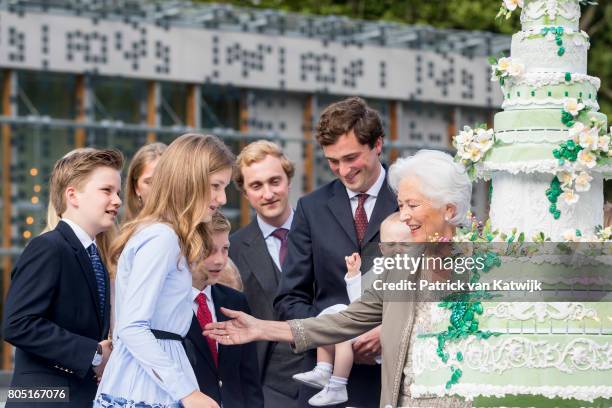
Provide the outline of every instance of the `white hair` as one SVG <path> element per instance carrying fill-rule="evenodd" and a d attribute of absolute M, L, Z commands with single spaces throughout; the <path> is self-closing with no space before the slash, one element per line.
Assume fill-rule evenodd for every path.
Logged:
<path fill-rule="evenodd" d="M 439 208 L 449 204 L 456 208 L 455 214 L 449 222 L 456 226 L 464 223 L 471 206 L 471 201 L 472 184 L 463 166 L 455 162 L 449 154 L 439 151 L 424 149 L 409 157 L 400 158 L 389 168 L 388 177 L 388 184 L 397 195 L 400 182 L 408 176 L 418 177 L 422 187 L 421 193 L 428 197 Z"/>

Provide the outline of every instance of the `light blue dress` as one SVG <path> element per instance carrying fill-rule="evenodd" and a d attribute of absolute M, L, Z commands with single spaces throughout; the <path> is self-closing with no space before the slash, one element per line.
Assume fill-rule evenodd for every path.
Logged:
<path fill-rule="evenodd" d="M 116 322 L 113 334 L 113 351 L 107 365 L 97 392 L 93 407 L 153 407 L 157 408 L 180 407 L 180 400 L 199 388 L 197 381 L 181 342 L 172 340 L 157 340 L 149 329 L 163 330 L 185 336 L 191 324 L 193 313 L 191 304 L 192 278 L 184 258 L 180 253 L 178 238 L 172 228 L 164 224 L 156 223 L 143 228 L 130 238 L 119 258 L 115 283 L 116 289 L 114 312 Z"/>

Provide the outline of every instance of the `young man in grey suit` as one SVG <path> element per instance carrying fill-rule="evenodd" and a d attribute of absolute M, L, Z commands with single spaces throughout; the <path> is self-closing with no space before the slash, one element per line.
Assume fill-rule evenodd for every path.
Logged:
<path fill-rule="evenodd" d="M 282 273 L 282 266 L 287 250 L 287 235 L 293 219 L 293 211 L 289 203 L 289 189 L 294 170 L 294 166 L 283 153 L 279 146 L 271 142 L 262 140 L 250 144 L 243 149 L 237 159 L 235 182 L 238 188 L 245 196 L 258 215 L 250 224 L 235 232 L 230 238 L 230 246 L 229 255 L 239 269 L 244 286 L 244 293 L 254 316 L 263 319 L 274 320 L 276 316 L 272 304 Z M 288 345 L 283 343 L 258 342 L 257 346 L 258 358 L 265 404 L 265 408 L 275 408 L 282 407 L 293 408 L 298 406 L 298 395 L 299 385 L 291 377 L 302 370 L 302 356 L 292 353 Z"/>
<path fill-rule="evenodd" d="M 331 170 L 338 178 L 299 199 L 288 242 L 288 252 L 274 305 L 280 320 L 300 319 L 315 316 L 327 307 L 336 304 L 348 304 L 348 297 L 343 277 L 346 271 L 345 257 L 355 252 L 363 254 L 365 249 L 380 241 L 379 231 L 381 222 L 390 214 L 397 211 L 397 199 L 386 183 L 386 171 L 379 159 L 383 145 L 384 131 L 379 114 L 358 97 L 352 97 L 328 106 L 321 115 L 316 131 L 316 138 L 322 148 Z M 348 406 L 365 407 L 377 407 L 379 403 L 381 374 L 380 366 L 375 364 L 374 357 L 380 353 L 380 326 L 358 338 L 353 344 L 356 364 L 353 368 L 348 383 Z M 317 391 L 300 389 L 300 406 L 307 407 L 306 401 Z M 310 353 L 305 357 L 306 371 L 315 366 L 314 353 Z M 362 271 L 371 268 L 366 258 Z"/>

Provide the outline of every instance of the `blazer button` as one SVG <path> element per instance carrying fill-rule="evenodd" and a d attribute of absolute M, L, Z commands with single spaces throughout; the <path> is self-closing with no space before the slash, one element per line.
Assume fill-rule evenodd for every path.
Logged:
<path fill-rule="evenodd" d="M 222 380 L 219 380 L 218 383 L 219 388 L 222 388 L 223 385 Z"/>

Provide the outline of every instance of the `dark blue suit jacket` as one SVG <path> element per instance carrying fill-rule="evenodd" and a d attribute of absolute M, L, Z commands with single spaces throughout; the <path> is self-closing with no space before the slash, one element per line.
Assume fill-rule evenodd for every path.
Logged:
<path fill-rule="evenodd" d="M 110 321 L 110 282 L 106 276 L 106 310 L 100 309 L 96 280 L 89 256 L 68 224 L 60 221 L 56 229 L 33 239 L 24 250 L 12 273 L 12 280 L 6 301 L 3 319 L 3 333 L 5 340 L 16 347 L 14 373 L 10 387 L 34 387 L 41 386 L 70 387 L 70 403 L 26 403 L 30 407 L 78 407 L 91 406 L 97 387 L 91 365 L 98 343 L 108 336 Z M 14 404 L 20 408 L 24 404 Z M 6 407 L 14 406 L 9 402 Z"/>
<path fill-rule="evenodd" d="M 378 251 L 377 244 L 380 240 L 380 224 L 389 215 L 397 210 L 397 199 L 385 180 L 378 195 L 362 244 L 358 243 L 351 207 L 345 186 L 337 179 L 301 198 L 298 202 L 291 229 L 288 238 L 288 250 L 274 306 L 281 320 L 298 319 L 316 316 L 325 308 L 335 304 L 349 304 L 345 280 L 346 268 L 345 257 L 356 251 L 362 255 L 362 271 L 369 270 L 373 261 L 373 256 L 364 256 L 364 250 L 373 255 Z M 349 405 L 364 407 L 378 407 L 380 392 L 380 366 L 354 365 L 348 384 Z M 303 387 L 300 391 L 301 406 L 308 406 L 305 401 L 310 393 Z M 314 356 L 312 352 L 305 360 L 308 370 L 314 366 Z"/>
<path fill-rule="evenodd" d="M 194 369 L 200 390 L 225 408 L 263 408 L 264 404 L 261 386 L 256 347 L 254 343 L 237 346 L 218 346 L 218 368 L 215 366 L 211 352 L 198 321 L 194 315 L 190 329 L 187 336 L 195 346 L 195 364 Z M 221 322 L 229 319 L 220 311 L 220 307 L 251 313 L 244 295 L 236 290 L 220 284 L 211 286 L 211 290 L 217 321 Z"/>
<path fill-rule="evenodd" d="M 281 320 L 306 318 L 315 316 L 327 307 L 336 304 L 349 304 L 344 277 L 346 273 L 345 257 L 355 252 L 362 253 L 363 248 L 376 249 L 376 244 L 380 242 L 380 224 L 389 215 L 397 210 L 397 200 L 385 180 L 377 198 L 362 245 L 358 245 L 352 212 L 345 186 L 337 179 L 299 199 L 291 230 L 288 236 L 288 253 L 284 264 L 278 291 L 274 304 Z M 366 257 L 363 261 L 362 270 L 367 271 L 372 261 L 371 257 Z"/>

